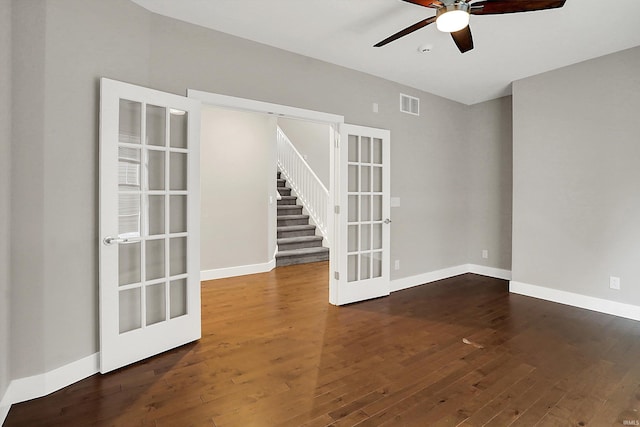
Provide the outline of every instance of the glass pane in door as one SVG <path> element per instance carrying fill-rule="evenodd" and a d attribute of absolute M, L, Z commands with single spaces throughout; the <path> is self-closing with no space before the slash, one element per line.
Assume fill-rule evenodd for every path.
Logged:
<path fill-rule="evenodd" d="M 151 285 L 146 287 L 146 325 L 152 325 L 164 321 L 166 316 L 165 291 L 165 283 L 159 283 L 161 284 Z"/>
<path fill-rule="evenodd" d="M 128 332 L 141 327 L 141 293 L 140 288 L 132 288 L 134 289 L 122 290 L 119 293 L 119 329 L 120 333 Z"/>
<path fill-rule="evenodd" d="M 139 102 L 130 101 L 122 98 L 119 103 L 119 133 L 118 138 L 120 143 L 140 144 L 141 140 L 141 126 L 142 104 Z"/>
<path fill-rule="evenodd" d="M 170 233 L 182 233 L 187 231 L 187 196 L 175 195 L 170 197 L 170 215 L 171 219 L 170 226 Z"/>
<path fill-rule="evenodd" d="M 149 145 L 160 146 L 166 146 L 166 108 L 152 105 L 147 105 L 146 112 L 146 140 Z"/>
<path fill-rule="evenodd" d="M 119 147 L 118 154 L 118 181 L 119 189 L 123 191 L 139 191 L 141 183 L 140 178 L 141 150 L 139 149 L 128 147 Z"/>
<path fill-rule="evenodd" d="M 150 195 L 148 198 L 148 236 L 161 235 L 165 233 L 165 203 L 166 197 L 163 195 Z"/>
<path fill-rule="evenodd" d="M 170 241 L 170 275 L 173 276 L 184 274 L 187 272 L 186 258 L 187 254 L 187 238 L 171 238 Z"/>
<path fill-rule="evenodd" d="M 141 217 L 142 213 L 141 208 L 141 197 L 139 193 L 120 193 L 118 200 L 119 204 L 118 211 L 119 230 L 117 235 L 120 237 L 139 237 L 141 232 Z"/>
<path fill-rule="evenodd" d="M 140 241 L 135 243 L 130 243 L 118 245 L 119 286 L 139 283 L 141 280 L 141 245 Z"/>
<path fill-rule="evenodd" d="M 187 314 L 187 286 L 186 279 L 179 279 L 181 280 L 172 281 L 170 285 L 170 316 L 172 319 Z"/>
<path fill-rule="evenodd" d="M 165 173 L 166 175 L 165 161 L 166 155 L 164 150 L 157 150 L 147 150 L 148 165 L 147 170 L 147 183 L 148 181 L 147 189 L 153 191 L 160 191 L 165 189 Z"/>
<path fill-rule="evenodd" d="M 170 156 L 170 189 L 173 190 L 183 191 L 187 190 L 187 155 L 182 153 L 172 152 Z"/>
<path fill-rule="evenodd" d="M 184 149 L 188 148 L 187 143 L 187 135 L 188 113 L 181 110 L 174 109 L 170 109 L 171 112 L 170 117 L 170 146 L 173 148 L 179 148 Z"/>
<path fill-rule="evenodd" d="M 165 277 L 165 239 L 160 239 L 156 240 L 148 240 L 145 242 L 146 246 L 145 256 L 146 254 L 146 280 L 152 280 Z"/>

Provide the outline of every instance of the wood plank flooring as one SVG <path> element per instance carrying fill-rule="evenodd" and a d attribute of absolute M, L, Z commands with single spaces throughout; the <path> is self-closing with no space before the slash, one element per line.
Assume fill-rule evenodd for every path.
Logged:
<path fill-rule="evenodd" d="M 4 426 L 445 426 L 605 426 L 636 425 L 640 419 L 640 323 L 508 293 L 506 281 L 469 274 L 395 293 L 388 297 L 342 307 L 328 305 L 328 263 L 318 263 L 278 268 L 270 273 L 203 282 L 203 336 L 201 340 L 107 375 L 95 375 L 48 396 L 13 406 Z"/>

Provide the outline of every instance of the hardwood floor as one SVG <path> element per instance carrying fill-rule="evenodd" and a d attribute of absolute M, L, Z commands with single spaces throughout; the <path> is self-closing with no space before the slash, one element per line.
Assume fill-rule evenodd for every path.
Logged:
<path fill-rule="evenodd" d="M 508 293 L 508 282 L 469 274 L 392 294 L 388 297 L 342 307 L 328 305 L 328 266 L 326 262 L 279 268 L 269 273 L 203 283 L 203 338 L 199 341 L 107 375 L 95 375 L 43 398 L 13 406 L 4 426 L 354 426 L 535 426 L 590 426 L 635 425 L 640 418 L 640 323 Z"/>

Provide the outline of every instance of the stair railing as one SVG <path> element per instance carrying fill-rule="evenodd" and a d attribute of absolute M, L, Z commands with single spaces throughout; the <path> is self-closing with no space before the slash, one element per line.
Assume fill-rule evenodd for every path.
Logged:
<path fill-rule="evenodd" d="M 327 226 L 327 211 L 329 199 L 329 192 L 303 157 L 297 150 L 279 126 L 277 129 L 277 158 L 278 166 L 287 181 L 289 185 L 296 194 L 301 203 L 308 212 L 311 218 L 324 238 L 328 240 Z"/>

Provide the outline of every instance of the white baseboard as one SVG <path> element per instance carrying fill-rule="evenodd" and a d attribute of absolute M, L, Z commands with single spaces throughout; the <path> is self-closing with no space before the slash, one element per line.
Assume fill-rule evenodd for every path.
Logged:
<path fill-rule="evenodd" d="M 271 271 L 276 265 L 275 256 L 272 260 L 266 263 L 238 266 L 201 271 L 201 281 L 211 280 L 259 273 Z"/>
<path fill-rule="evenodd" d="M 471 273 L 507 280 L 511 280 L 511 271 L 471 264 L 465 264 L 456 266 L 404 278 L 392 280 L 390 292 L 394 292 L 429 283 L 467 273 Z"/>
<path fill-rule="evenodd" d="M 460 265 L 417 275 L 394 280 L 391 281 L 390 291 L 394 292 L 429 283 L 467 273 L 466 266 Z"/>
<path fill-rule="evenodd" d="M 640 306 L 632 305 L 603 299 L 564 291 L 540 286 L 533 285 L 515 281 L 511 281 L 509 288 L 510 292 L 549 301 L 612 315 L 629 319 L 640 321 Z"/>
<path fill-rule="evenodd" d="M 1 427 L 6 419 L 6 418 L 11 407 L 11 405 L 9 404 L 5 406 L 3 404 L 1 405 L 0 406 L 0 425 Z"/>
<path fill-rule="evenodd" d="M 512 272 L 509 270 L 500 269 L 496 268 L 478 265 L 472 264 L 467 264 L 468 272 L 480 275 L 506 280 L 511 280 L 512 276 Z"/>
<path fill-rule="evenodd" d="M 0 402 L 0 425 L 3 423 L 10 409 L 11 405 L 44 396 L 90 376 L 99 371 L 99 354 L 96 353 L 89 356 L 43 374 L 36 375 L 11 381 L 4 396 Z"/>

